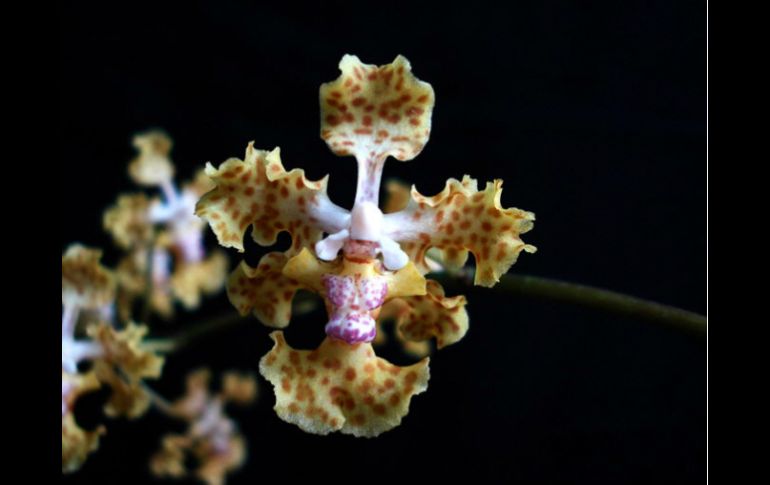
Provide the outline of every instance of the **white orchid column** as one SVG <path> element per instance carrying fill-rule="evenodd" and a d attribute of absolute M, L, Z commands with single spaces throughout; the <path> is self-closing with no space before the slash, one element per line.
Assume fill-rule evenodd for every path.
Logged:
<path fill-rule="evenodd" d="M 409 261 L 407 254 L 383 231 L 383 214 L 379 206 L 379 193 L 383 167 L 388 155 L 405 162 L 419 154 L 429 138 L 434 95 L 432 87 L 412 76 L 410 63 L 400 55 L 391 64 L 379 67 L 362 63 L 356 56 L 345 55 L 339 65 L 342 75 L 335 81 L 321 85 L 320 91 L 321 115 L 321 136 L 336 155 L 355 155 L 358 165 L 358 176 L 356 196 L 348 226 L 317 243 L 315 249 L 319 259 L 332 261 L 342 249 L 347 266 L 359 264 L 339 275 L 326 275 L 323 281 L 332 306 L 331 319 L 326 328 L 327 334 L 350 343 L 369 342 L 375 337 L 375 323 L 371 313 L 378 310 L 386 297 L 387 286 L 383 277 L 377 275 L 372 265 L 363 263 L 372 262 L 378 254 L 382 254 L 385 268 L 394 271 L 403 268 Z"/>

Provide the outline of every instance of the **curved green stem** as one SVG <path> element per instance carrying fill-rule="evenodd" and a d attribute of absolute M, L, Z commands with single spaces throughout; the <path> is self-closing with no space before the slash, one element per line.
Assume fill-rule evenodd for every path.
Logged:
<path fill-rule="evenodd" d="M 562 281 L 529 275 L 509 274 L 501 277 L 500 281 L 491 291 L 534 297 L 552 301 L 567 303 L 658 323 L 702 336 L 706 336 L 707 322 L 706 316 L 678 308 L 608 290 Z M 463 286 L 472 284 L 472 274 L 465 273 L 454 277 L 443 274 L 432 277 L 447 287 L 455 289 L 460 286 L 458 283 L 463 282 Z"/>

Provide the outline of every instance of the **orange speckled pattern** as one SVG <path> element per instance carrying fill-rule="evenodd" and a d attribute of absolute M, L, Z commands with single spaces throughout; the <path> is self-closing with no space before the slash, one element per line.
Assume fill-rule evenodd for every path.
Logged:
<path fill-rule="evenodd" d="M 209 163 L 206 168 L 206 173 L 217 186 L 203 197 L 196 206 L 196 214 L 209 222 L 221 245 L 235 248 L 243 252 L 242 238 L 248 226 L 253 224 L 252 236 L 257 243 L 266 247 L 275 243 L 278 233 L 286 231 L 291 234 L 293 252 L 305 247 L 310 247 L 321 238 L 323 231 L 335 232 L 342 226 L 326 225 L 316 216 L 322 214 L 335 213 L 342 221 L 348 217 L 347 212 L 331 203 L 326 193 L 327 178 L 316 181 L 306 180 L 304 170 L 296 169 L 286 172 L 281 162 L 278 148 L 270 152 L 254 149 L 250 142 L 244 160 L 232 158 L 215 168 Z"/>
<path fill-rule="evenodd" d="M 524 244 L 518 236 L 532 229 L 535 217 L 533 213 L 514 208 L 505 209 L 501 206 L 502 180 L 489 181 L 483 191 L 478 191 L 477 181 L 466 175 L 462 181 L 449 179 L 443 191 L 432 197 L 421 195 L 416 188 L 412 188 L 412 199 L 403 211 L 385 215 L 386 224 L 392 228 L 393 239 L 399 240 L 403 249 L 422 270 L 428 271 L 425 255 L 429 248 L 436 247 L 442 250 L 445 264 L 450 267 L 462 266 L 467 258 L 468 251 L 473 252 L 476 262 L 475 284 L 487 287 L 493 286 L 515 261 L 522 250 L 532 253 L 537 249 L 533 246 Z"/>
<path fill-rule="evenodd" d="M 226 285 L 229 300 L 242 316 L 252 311 L 255 317 L 268 326 L 276 328 L 284 328 L 290 323 L 292 301 L 298 289 L 302 288 L 301 284 L 295 280 L 284 275 L 282 271 L 289 258 L 282 252 L 271 252 L 262 257 L 256 268 L 250 268 L 244 260 L 231 274 Z"/>
<path fill-rule="evenodd" d="M 114 274 L 99 264 L 102 251 L 97 249 L 91 249 L 78 244 L 71 244 L 62 257 L 62 301 L 70 303 L 82 308 L 95 309 L 109 303 L 114 299 L 116 284 Z"/>
<path fill-rule="evenodd" d="M 435 96 L 431 86 L 412 75 L 410 62 L 400 54 L 390 65 L 378 66 L 364 64 L 354 55 L 345 55 L 338 65 L 342 73 L 337 80 L 322 85 L 320 89 L 321 121 L 321 135 L 333 152 L 339 155 L 355 154 L 359 156 L 378 159 L 390 156 L 402 161 L 410 160 L 419 154 L 430 137 L 431 117 Z"/>
<path fill-rule="evenodd" d="M 425 391 L 429 377 L 428 358 L 408 367 L 395 366 L 376 356 L 370 344 L 363 343 L 352 345 L 327 337 L 317 349 L 312 351 L 293 350 L 286 342 L 282 332 L 276 331 L 270 334 L 275 343 L 273 349 L 260 360 L 260 372 L 273 384 L 276 397 L 275 410 L 281 419 L 297 425 L 306 432 L 323 435 L 335 431 L 362 437 L 374 437 L 399 425 L 403 416 L 407 415 L 411 397 Z"/>
<path fill-rule="evenodd" d="M 465 307 L 467 303 L 465 296 L 446 297 L 443 289 L 437 281 L 427 280 L 427 294 L 398 298 L 389 303 L 388 313 L 394 316 L 396 320 L 397 332 L 407 340 L 419 342 L 435 337 L 438 349 L 457 342 L 465 335 L 468 329 L 468 315 Z"/>

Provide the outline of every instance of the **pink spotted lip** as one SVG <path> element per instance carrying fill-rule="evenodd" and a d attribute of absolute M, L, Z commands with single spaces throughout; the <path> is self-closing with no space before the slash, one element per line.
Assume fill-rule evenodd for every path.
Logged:
<path fill-rule="evenodd" d="M 327 297 L 331 304 L 332 308 L 330 320 L 325 327 L 327 335 L 344 341 L 350 344 L 372 341 L 376 334 L 376 326 L 370 312 L 380 307 L 384 302 L 387 292 L 387 283 L 383 277 L 379 276 L 364 278 L 357 276 L 344 276 L 328 274 L 321 277 L 327 293 Z"/>

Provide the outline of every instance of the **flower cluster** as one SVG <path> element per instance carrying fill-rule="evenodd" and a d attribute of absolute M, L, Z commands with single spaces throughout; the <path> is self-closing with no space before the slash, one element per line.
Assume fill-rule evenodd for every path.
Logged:
<path fill-rule="evenodd" d="M 117 204 L 104 213 L 104 228 L 112 235 L 115 243 L 127 253 L 117 266 L 117 275 L 119 284 L 118 309 L 121 319 L 125 321 L 131 313 L 134 301 L 145 293 L 151 284 L 150 306 L 155 312 L 168 319 L 172 314 L 174 300 L 179 301 L 187 310 L 199 307 L 202 294 L 212 294 L 222 289 L 227 271 L 227 259 L 223 252 L 217 250 L 207 257 L 203 242 L 205 222 L 193 214 L 197 199 L 213 187 L 208 177 L 200 171 L 191 182 L 186 184 L 179 190 L 173 183 L 174 167 L 169 157 L 172 143 L 167 135 L 158 130 L 135 136 L 134 145 L 139 151 L 139 156 L 129 164 L 129 175 L 140 186 L 159 188 L 163 197 L 150 200 L 144 193 L 125 194 L 118 197 Z M 151 269 L 151 283 L 147 277 L 147 269 Z"/>
<path fill-rule="evenodd" d="M 417 156 L 429 139 L 434 101 L 433 87 L 413 76 L 409 62 L 400 56 L 386 66 L 365 65 L 355 56 L 345 55 L 340 63 L 341 77 L 320 87 L 321 136 L 336 155 L 354 155 L 358 163 L 358 181 L 354 205 L 349 211 L 333 203 L 326 193 L 328 178 L 309 181 L 301 168 L 285 171 L 278 148 L 270 151 L 257 150 L 249 143 L 244 159 L 231 158 L 216 168 L 208 163 L 206 173 L 217 186 L 199 200 L 195 212 L 209 223 L 221 245 L 243 251 L 243 236 L 250 225 L 252 238 L 262 246 L 273 245 L 279 232 L 289 232 L 293 243 L 287 251 L 267 253 L 255 268 L 243 263 L 228 277 L 227 290 L 231 302 L 243 314 L 253 313 L 263 324 L 280 329 L 290 324 L 292 299 L 299 288 L 322 295 L 329 317 L 325 327 L 327 337 L 316 350 L 295 350 L 289 346 L 280 330 L 270 334 L 276 345 L 260 362 L 260 371 L 274 386 L 278 416 L 308 432 L 322 434 L 339 431 L 357 436 L 376 436 L 398 425 L 407 412 L 411 397 L 427 389 L 428 358 L 402 368 L 377 357 L 371 345 L 378 333 L 376 319 L 383 314 L 396 319 L 399 334 L 409 341 L 420 342 L 435 338 L 438 348 L 458 342 L 469 328 L 464 296 L 446 297 L 440 284 L 423 276 L 436 267 L 432 253 L 449 269 L 463 266 L 472 252 L 476 263 L 475 284 L 491 288 L 516 260 L 521 251 L 534 252 L 535 248 L 522 242 L 519 236 L 533 228 L 533 213 L 501 205 L 502 180 L 489 181 L 481 191 L 474 178 L 449 179 L 441 193 L 427 197 L 413 188 L 408 194 L 396 191 L 395 208 L 386 214 L 379 207 L 380 182 L 385 161 L 389 156 L 405 162 Z M 416 347 L 414 352 L 425 353 L 425 347 Z"/>
<path fill-rule="evenodd" d="M 145 340 L 149 327 L 134 320 L 135 300 L 144 300 L 145 306 L 164 318 L 171 316 L 175 299 L 188 309 L 197 308 L 202 296 L 222 289 L 227 273 L 227 259 L 223 251 L 216 251 L 207 257 L 203 242 L 206 223 L 194 215 L 194 206 L 198 198 L 213 186 L 202 171 L 180 191 L 172 184 L 173 167 L 168 156 L 172 141 L 163 133 L 151 132 L 136 137 L 134 143 L 141 153 L 129 166 L 130 176 L 141 185 L 160 188 L 165 198 L 149 200 L 143 193 L 124 195 L 104 214 L 104 228 L 112 235 L 117 246 L 127 252 L 115 271 L 101 265 L 101 251 L 78 244 L 69 245 L 62 258 L 62 472 L 69 473 L 78 470 L 91 452 L 98 448 L 100 436 L 107 432 L 103 424 L 90 431 L 80 427 L 75 418 L 75 407 L 80 396 L 104 386 L 112 390 L 103 410 L 106 416 L 134 419 L 143 416 L 153 403 L 174 417 L 186 419 L 191 425 L 189 435 L 170 437 L 164 442 L 165 463 L 178 471 L 183 462 L 172 465 L 168 453 L 184 456 L 185 449 L 190 451 L 203 463 L 197 475 L 208 483 L 223 483 L 225 474 L 241 465 L 245 454 L 244 441 L 237 433 L 233 422 L 222 414 L 222 406 L 228 401 L 246 404 L 255 398 L 256 384 L 253 378 L 232 373 L 225 375 L 222 392 L 212 399 L 201 386 L 208 383 L 200 373 L 188 383 L 191 395 L 168 409 L 163 408 L 163 399 L 148 388 L 144 380 L 160 378 L 164 360 L 157 352 L 159 341 Z"/>
<path fill-rule="evenodd" d="M 149 407 L 149 399 L 142 385 L 143 379 L 160 377 L 163 362 L 163 358 L 142 347 L 142 340 L 147 331 L 147 326 L 130 323 L 122 329 L 116 329 L 111 322 L 100 317 L 102 309 L 113 304 L 116 284 L 114 274 L 99 264 L 101 252 L 81 245 L 71 245 L 62 257 L 62 466 L 63 472 L 72 472 L 80 467 L 89 453 L 97 448 L 99 436 L 105 432 L 103 425 L 92 431 L 86 431 L 79 427 L 74 418 L 74 407 L 79 396 L 103 385 L 110 387 L 112 392 L 104 410 L 108 416 L 135 418 L 142 415 Z M 76 338 L 76 331 L 79 320 L 86 325 L 86 338 Z M 86 372 L 79 372 L 78 364 L 86 361 L 91 363 L 91 369 Z"/>
<path fill-rule="evenodd" d="M 187 394 L 172 404 L 165 406 L 165 413 L 189 423 L 186 434 L 168 434 L 163 438 L 161 448 L 151 459 L 150 466 L 153 475 L 180 478 L 193 475 L 211 485 L 223 485 L 226 474 L 238 468 L 245 462 L 246 451 L 244 438 L 238 433 L 235 423 L 224 414 L 224 405 L 229 402 L 244 405 L 251 403 L 256 398 L 257 386 L 255 379 L 251 376 L 228 372 L 223 377 L 222 389 L 215 395 L 211 395 L 208 388 L 211 375 L 208 370 L 202 369 L 187 375 Z M 187 455 L 194 457 L 198 464 L 196 470 L 191 474 L 185 466 Z"/>

